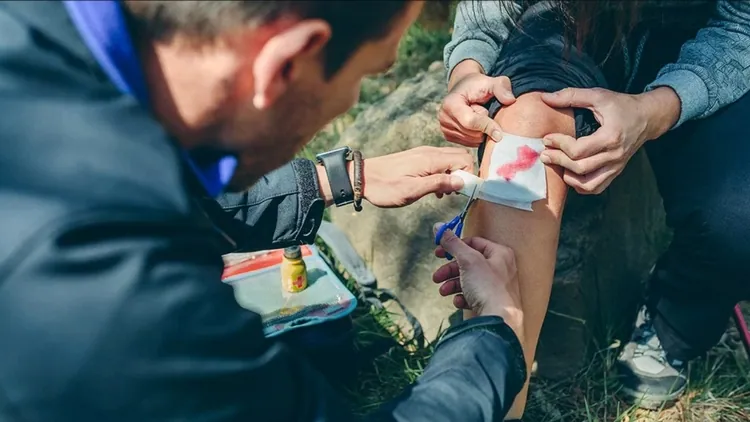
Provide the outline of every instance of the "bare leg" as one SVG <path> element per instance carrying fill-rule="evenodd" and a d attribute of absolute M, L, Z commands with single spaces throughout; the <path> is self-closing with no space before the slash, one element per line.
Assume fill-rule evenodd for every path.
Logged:
<path fill-rule="evenodd" d="M 478 200 L 472 208 L 466 222 L 465 236 L 480 236 L 508 246 L 515 250 L 520 283 L 520 290 L 524 316 L 524 352 L 529 372 L 533 362 L 541 328 L 547 309 L 555 266 L 561 218 L 567 191 L 560 168 L 548 167 L 546 171 L 548 198 L 534 203 L 532 212 L 515 209 Z M 495 118 L 506 132 L 521 136 L 540 138 L 550 133 L 560 133 L 575 136 L 573 110 L 557 110 L 549 107 L 540 100 L 539 93 L 529 93 L 521 96 L 512 106 L 501 109 Z M 528 379 L 526 385 L 515 401 L 507 419 L 518 419 L 522 416 L 526 403 L 528 388 Z M 486 178 L 494 142 L 489 141 L 481 165 L 480 176 Z M 474 316 L 466 313 L 465 317 Z"/>

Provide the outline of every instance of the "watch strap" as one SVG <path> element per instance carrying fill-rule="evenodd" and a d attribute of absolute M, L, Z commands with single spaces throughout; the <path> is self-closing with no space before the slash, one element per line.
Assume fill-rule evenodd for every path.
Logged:
<path fill-rule="evenodd" d="M 325 168 L 335 205 L 338 207 L 350 204 L 354 202 L 354 193 L 348 171 L 347 167 L 347 163 L 350 159 L 351 148 L 346 147 L 322 153 L 317 156 L 317 160 Z"/>

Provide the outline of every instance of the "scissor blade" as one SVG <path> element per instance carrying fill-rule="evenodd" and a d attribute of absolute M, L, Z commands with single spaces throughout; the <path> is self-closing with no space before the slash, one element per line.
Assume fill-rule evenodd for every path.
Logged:
<path fill-rule="evenodd" d="M 461 213 L 461 216 L 465 216 L 468 212 L 469 208 L 472 203 L 476 198 L 476 195 L 478 187 L 479 186 L 475 186 L 470 197 Z"/>

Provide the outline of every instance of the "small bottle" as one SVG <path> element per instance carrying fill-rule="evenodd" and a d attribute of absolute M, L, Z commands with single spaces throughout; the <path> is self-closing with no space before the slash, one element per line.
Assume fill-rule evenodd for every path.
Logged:
<path fill-rule="evenodd" d="M 307 286 L 307 274 L 305 262 L 302 258 L 301 248 L 298 246 L 293 246 L 284 249 L 283 259 L 281 266 L 282 287 L 288 292 L 295 293 L 303 291 Z"/>

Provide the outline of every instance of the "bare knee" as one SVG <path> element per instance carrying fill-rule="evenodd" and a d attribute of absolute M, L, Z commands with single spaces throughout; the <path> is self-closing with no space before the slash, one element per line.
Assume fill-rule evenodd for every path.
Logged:
<path fill-rule="evenodd" d="M 575 125 L 572 109 L 556 109 L 549 106 L 542 101 L 540 92 L 531 92 L 518 97 L 515 103 L 501 109 L 495 117 L 495 121 L 499 123 L 502 129 L 509 133 L 521 136 L 540 138 L 552 133 L 561 133 L 573 136 L 575 132 Z"/>

